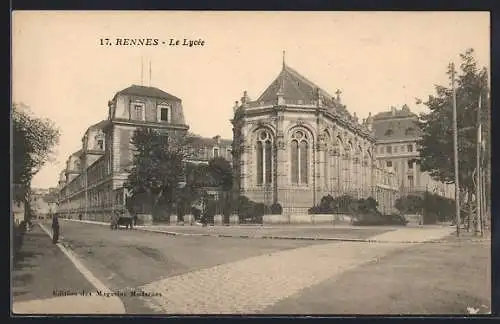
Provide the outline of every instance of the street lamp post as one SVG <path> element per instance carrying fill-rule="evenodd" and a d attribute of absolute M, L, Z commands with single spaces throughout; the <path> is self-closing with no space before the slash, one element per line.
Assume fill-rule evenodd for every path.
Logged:
<path fill-rule="evenodd" d="M 474 231 L 476 236 L 479 231 L 482 235 L 482 207 L 482 199 L 481 176 L 482 172 L 480 167 L 481 163 L 481 148 L 482 144 L 481 133 L 481 91 L 479 97 L 477 115 L 477 141 L 476 174 L 476 218 Z"/>
<path fill-rule="evenodd" d="M 460 215 L 460 208 L 459 185 L 459 174 L 458 151 L 458 137 L 457 114 L 457 109 L 455 83 L 455 67 L 453 61 L 451 64 L 452 102 L 453 104 L 453 133 L 454 155 L 454 164 L 455 186 L 455 196 L 456 218 L 456 231 L 458 237 L 460 234 L 460 222 L 461 224 Z"/>

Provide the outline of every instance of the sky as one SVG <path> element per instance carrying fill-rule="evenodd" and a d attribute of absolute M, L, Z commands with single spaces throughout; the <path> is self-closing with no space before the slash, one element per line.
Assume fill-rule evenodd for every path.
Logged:
<path fill-rule="evenodd" d="M 449 85 L 445 71 L 450 61 L 459 64 L 459 54 L 472 47 L 480 64 L 490 68 L 490 21 L 488 12 L 220 12 L 114 11 L 100 12 L 14 11 L 12 18 L 12 101 L 27 104 L 35 116 L 50 118 L 60 128 L 61 138 L 55 153 L 55 162 L 46 164 L 32 181 L 32 186 L 40 188 L 54 187 L 69 155 L 81 148 L 81 139 L 88 126 L 107 118 L 107 102 L 119 91 L 133 84 L 157 87 L 182 99 L 185 118 L 192 132 L 203 136 L 232 138 L 231 120 L 235 101 L 241 99 L 244 90 L 255 100 L 281 71 L 284 50 L 287 64 L 331 94 L 340 88 L 343 103 L 361 118 L 407 103 L 414 113 L 425 111 L 425 107 L 415 105 L 415 97 L 424 99 L 433 92 L 435 84 Z M 156 38 L 161 43 L 157 46 L 134 46 L 116 45 L 116 38 Z M 168 46 L 170 39 L 203 40 L 204 46 Z M 103 38 L 109 38 L 113 46 L 99 45 Z"/>

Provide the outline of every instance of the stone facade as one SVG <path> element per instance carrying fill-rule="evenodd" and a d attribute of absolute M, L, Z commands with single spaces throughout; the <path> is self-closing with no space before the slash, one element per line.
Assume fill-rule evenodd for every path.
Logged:
<path fill-rule="evenodd" d="M 124 209 L 126 191 L 122 188 L 128 176 L 127 170 L 132 166 L 133 150 L 134 148 L 130 141 L 135 130 L 139 127 L 147 126 L 174 135 L 186 135 L 189 128 L 185 121 L 181 99 L 156 88 L 133 85 L 117 93 L 108 103 L 108 119 L 89 127 L 82 138 L 82 148 L 70 156 L 67 161 L 65 170 L 61 172 L 59 182 L 59 204 L 58 213 L 65 217 L 76 218 L 80 215 L 85 219 L 107 221 L 115 209 Z M 231 141 L 221 139 L 217 136 L 209 139 L 193 135 L 188 135 L 192 146 L 190 160 L 194 162 L 205 163 L 216 155 L 228 157 Z"/>
<path fill-rule="evenodd" d="M 233 130 L 233 158 L 235 190 L 237 194 L 244 195 L 253 200 L 268 203 L 280 203 L 286 212 L 302 213 L 319 202 L 324 195 L 330 194 L 335 197 L 344 194 L 349 194 L 362 198 L 378 195 L 380 191 L 384 197 L 379 203 L 389 206 L 395 198 L 394 194 L 397 182 L 394 172 L 377 167 L 375 153 L 376 140 L 372 131 L 372 125 L 370 120 L 360 123 L 355 114 L 351 115 L 341 103 L 339 90 L 336 98 L 330 95 L 284 63 L 283 68 L 278 76 L 257 100 L 251 100 L 245 91 L 240 102 L 236 102 L 234 107 Z"/>
<path fill-rule="evenodd" d="M 421 171 L 418 161 L 418 141 L 421 135 L 420 130 L 417 124 L 418 116 L 412 112 L 407 105 L 403 105 L 401 109 L 392 106 L 390 112 L 382 112 L 373 116 L 373 126 L 377 140 L 376 145 L 376 154 L 379 167 L 395 172 L 399 181 L 398 185 L 402 193 L 416 191 L 427 191 L 439 194 L 449 198 L 454 198 L 454 185 L 446 184 L 432 179 L 430 175 L 426 172 Z"/>

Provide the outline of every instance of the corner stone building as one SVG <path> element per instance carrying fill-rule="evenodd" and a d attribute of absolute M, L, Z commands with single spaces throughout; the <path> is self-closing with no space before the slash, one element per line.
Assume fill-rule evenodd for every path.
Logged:
<path fill-rule="evenodd" d="M 418 116 L 409 109 L 408 105 L 403 105 L 400 110 L 393 106 L 389 112 L 381 112 L 373 116 L 373 126 L 377 140 L 376 147 L 376 153 L 379 164 L 379 167 L 387 169 L 396 173 L 399 182 L 398 185 L 402 194 L 428 191 L 449 198 L 454 198 L 454 185 L 433 180 L 429 173 L 421 171 L 418 159 L 419 155 L 418 148 L 418 141 L 421 137 L 421 131 L 418 125 Z"/>
<path fill-rule="evenodd" d="M 361 123 L 355 115 L 350 114 L 340 100 L 340 91 L 333 97 L 284 63 L 282 69 L 278 76 L 256 100 L 251 100 L 245 90 L 241 102 L 236 102 L 234 107 L 233 130 L 233 162 L 236 193 L 265 204 L 280 203 L 286 213 L 306 213 L 307 209 L 318 203 L 323 196 L 329 194 L 334 197 L 346 194 L 359 198 L 365 198 L 369 196 L 376 198 L 384 211 L 389 211 L 395 199 L 397 181 L 394 173 L 377 165 L 375 155 L 375 140 L 371 117 Z"/>
<path fill-rule="evenodd" d="M 83 136 L 81 149 L 71 155 L 66 162 L 66 168 L 61 172 L 59 182 L 59 204 L 58 213 L 64 217 L 76 218 L 80 213 L 84 219 L 90 219 L 107 222 L 114 209 L 123 209 L 126 195 L 123 185 L 129 175 L 127 171 L 132 163 L 134 148 L 130 141 L 136 128 L 144 126 L 150 127 L 172 135 L 179 134 L 187 134 L 190 139 L 191 162 L 204 163 L 215 156 L 221 156 L 226 158 L 230 155 L 231 141 L 222 139 L 218 136 L 210 139 L 187 133 L 189 128 L 185 121 L 181 99 L 157 88 L 133 85 L 116 93 L 112 100 L 108 101 L 108 119 L 89 127 Z"/>

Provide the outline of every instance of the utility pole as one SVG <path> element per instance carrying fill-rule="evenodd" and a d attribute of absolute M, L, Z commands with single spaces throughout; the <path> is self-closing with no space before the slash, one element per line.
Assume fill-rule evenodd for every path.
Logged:
<path fill-rule="evenodd" d="M 480 231 L 482 222 L 482 218 L 481 207 L 482 203 L 481 176 L 482 172 L 481 171 L 481 144 L 482 146 L 481 137 L 481 91 L 480 91 L 478 103 L 477 116 L 477 139 L 476 148 L 477 146 L 476 153 L 477 154 L 476 169 L 476 216 L 474 232 L 475 236 Z"/>
<path fill-rule="evenodd" d="M 85 219 L 89 220 L 88 215 L 88 168 L 86 164 L 85 167 L 85 183 L 84 181 L 85 188 L 84 186 L 85 194 Z M 85 163 L 87 161 L 87 157 L 86 159 Z"/>
<path fill-rule="evenodd" d="M 459 182 L 459 174 L 458 151 L 458 137 L 457 114 L 457 109 L 455 83 L 455 67 L 453 61 L 451 64 L 452 101 L 453 107 L 453 131 L 454 153 L 454 163 L 455 185 L 455 192 L 456 216 L 457 236 L 461 235 L 460 234 L 460 225 L 461 221 L 460 212 L 460 200 L 459 193 L 460 195 Z"/>
<path fill-rule="evenodd" d="M 141 55 L 141 84 L 139 85 L 143 86 L 143 73 L 144 75 L 143 68 L 143 58 Z"/>

